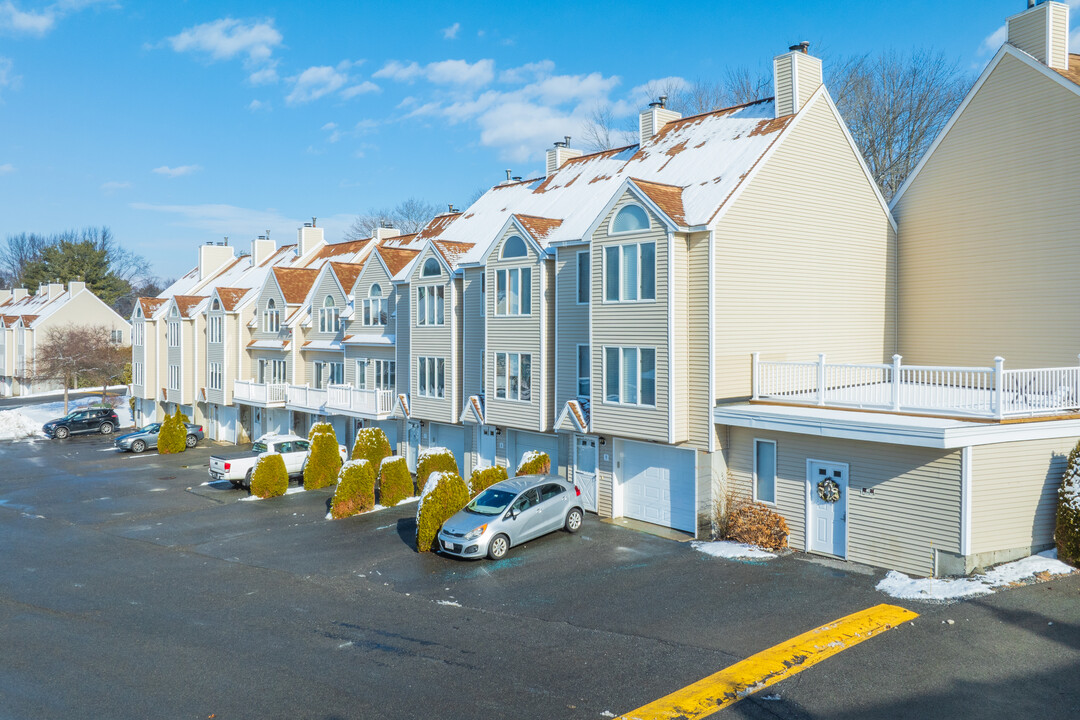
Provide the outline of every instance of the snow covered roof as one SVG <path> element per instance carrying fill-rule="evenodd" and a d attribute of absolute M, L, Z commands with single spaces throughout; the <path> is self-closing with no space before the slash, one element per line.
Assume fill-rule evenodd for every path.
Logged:
<path fill-rule="evenodd" d="M 273 267 L 272 270 L 279 286 L 288 304 L 297 304 L 303 302 L 319 273 L 318 269 L 308 268 L 297 268 Z"/>
<path fill-rule="evenodd" d="M 329 265 L 347 294 L 351 291 L 352 287 L 364 266 L 364 262 L 352 263 L 343 263 L 330 261 Z"/>
<path fill-rule="evenodd" d="M 366 239 L 325 245 L 306 263 L 305 267 L 318 269 L 328 262 L 334 261 L 341 262 L 354 262 L 365 247 L 372 240 Z"/>
<path fill-rule="evenodd" d="M 198 311 L 199 307 L 204 301 L 208 299 L 208 296 L 199 296 L 177 295 L 172 298 L 176 305 L 181 315 L 186 318 L 190 318 Z"/>
<path fill-rule="evenodd" d="M 20 319 L 24 327 L 32 327 L 53 314 L 73 299 L 71 292 L 65 288 L 62 292 L 54 293 L 40 292 L 34 295 L 28 295 L 16 301 L 13 297 L 0 304 L 0 310 L 6 318 L 11 318 L 10 325 L 14 326 Z M 76 298 L 80 292 L 75 292 Z M 9 324 L 6 320 L 5 325 Z"/>
<path fill-rule="evenodd" d="M 419 249 L 409 249 L 394 247 L 379 246 L 374 250 L 381 258 L 392 278 L 396 277 L 400 272 L 416 258 L 420 251 Z"/>
<path fill-rule="evenodd" d="M 241 288 L 219 287 L 215 290 L 225 310 L 230 312 L 235 310 L 247 294 L 254 292 L 254 288 Z"/>

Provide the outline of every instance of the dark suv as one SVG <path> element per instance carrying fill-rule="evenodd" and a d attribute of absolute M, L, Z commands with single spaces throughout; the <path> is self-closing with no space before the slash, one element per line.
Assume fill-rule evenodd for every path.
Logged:
<path fill-rule="evenodd" d="M 50 438 L 64 439 L 73 434 L 90 433 L 96 432 L 105 435 L 111 434 L 119 425 L 119 420 L 115 411 L 111 408 L 87 408 L 74 411 L 63 417 L 43 424 L 43 432 Z"/>

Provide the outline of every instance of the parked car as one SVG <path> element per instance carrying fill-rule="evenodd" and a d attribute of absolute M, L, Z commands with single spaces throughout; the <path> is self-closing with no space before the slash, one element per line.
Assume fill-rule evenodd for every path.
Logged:
<path fill-rule="evenodd" d="M 258 439 L 249 450 L 210 456 L 209 476 L 213 481 L 228 480 L 235 487 L 250 488 L 251 478 L 258 457 L 266 453 L 275 452 L 281 454 L 290 477 L 302 475 L 308 459 L 310 444 L 307 439 L 296 435 L 283 435 L 267 434 Z M 339 453 L 343 462 L 347 459 L 347 448 L 339 444 Z"/>
<path fill-rule="evenodd" d="M 151 423 L 136 431 L 117 436 L 114 441 L 115 446 L 122 451 L 130 451 L 134 453 L 141 453 L 148 449 L 156 448 L 162 423 Z M 203 426 L 191 423 L 185 423 L 187 433 L 185 442 L 188 448 L 195 447 L 204 437 Z"/>
<path fill-rule="evenodd" d="M 96 407 L 76 410 L 61 418 L 51 420 L 44 424 L 42 429 L 45 435 L 51 438 L 64 439 L 70 435 L 90 433 L 111 434 L 119 425 L 119 420 L 115 411 L 110 407 L 101 408 Z"/>
<path fill-rule="evenodd" d="M 559 529 L 575 533 L 580 529 L 583 519 L 583 510 L 580 490 L 574 483 L 557 476 L 545 475 L 530 475 L 509 479 L 492 485 L 444 523 L 438 535 L 438 547 L 442 552 L 465 558 L 480 558 L 486 556 L 495 560 L 503 558 L 511 547 Z"/>

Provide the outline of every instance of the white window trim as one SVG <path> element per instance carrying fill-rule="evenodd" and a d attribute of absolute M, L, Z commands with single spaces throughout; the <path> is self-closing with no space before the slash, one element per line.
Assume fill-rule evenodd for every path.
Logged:
<path fill-rule="evenodd" d="M 637 233 L 643 233 L 651 231 L 653 227 L 651 214 L 648 210 L 637 203 L 628 203 L 620 207 L 611 217 L 608 223 L 607 234 L 610 236 L 628 236 Z M 647 228 L 624 231 L 613 231 L 614 221 L 624 209 L 631 206 L 636 207 L 642 210 L 646 217 L 648 224 Z"/>
<path fill-rule="evenodd" d="M 580 306 L 585 306 L 591 304 L 591 299 L 593 294 L 592 281 L 592 273 L 591 250 L 582 250 L 575 253 L 575 288 L 576 304 Z M 581 281 L 580 277 L 581 267 L 581 256 L 588 256 L 589 266 L 589 277 L 586 285 L 588 289 L 589 299 L 585 301 L 581 301 Z"/>
<path fill-rule="evenodd" d="M 508 236 L 503 242 L 499 252 L 499 260 L 506 260 L 515 261 L 529 258 L 529 248 L 528 244 L 523 237 L 515 233 Z M 512 238 L 517 238 L 521 243 L 525 251 L 522 255 L 506 256 L 506 248 Z"/>
<path fill-rule="evenodd" d="M 263 332 L 276 334 L 280 332 L 280 311 L 277 307 L 276 303 L 273 298 L 270 298 L 263 310 L 263 321 L 262 326 Z M 274 302 L 274 307 L 270 306 L 270 302 Z"/>
<path fill-rule="evenodd" d="M 534 272 L 531 266 L 524 267 L 506 268 L 496 270 L 496 280 L 495 313 L 496 317 L 510 318 L 517 317 L 531 317 L 533 313 L 533 302 L 532 293 Z M 506 296 L 507 311 L 500 313 L 498 309 L 498 273 L 506 273 Z M 517 313 L 509 312 L 510 304 L 510 273 L 518 275 L 518 294 Z M 529 312 L 525 314 L 521 311 L 525 295 L 523 291 L 521 277 L 523 271 L 528 271 L 530 280 L 528 293 L 529 301 Z"/>
<path fill-rule="evenodd" d="M 219 344 L 223 342 L 223 317 L 219 315 L 213 315 L 215 316 L 210 316 L 208 326 L 209 343 Z"/>
<path fill-rule="evenodd" d="M 355 385 L 358 390 L 367 390 L 367 372 L 368 366 L 371 361 L 371 358 L 357 358 L 355 361 L 355 369 L 356 373 L 355 378 Z"/>
<path fill-rule="evenodd" d="M 655 240 L 643 239 L 639 241 L 604 244 L 601 249 L 602 270 L 601 281 L 601 299 L 603 303 L 611 305 L 620 304 L 631 304 L 656 303 L 657 250 L 658 244 Z M 624 248 L 630 246 L 638 247 L 637 277 L 639 298 L 632 300 L 622 299 L 623 282 L 622 271 Z M 641 292 L 642 268 L 640 246 L 645 244 L 650 244 L 654 245 L 653 262 L 653 298 L 640 298 Z M 607 281 L 608 259 L 607 250 L 611 248 L 619 248 L 618 264 L 620 275 L 618 286 L 619 294 L 619 299 L 612 300 L 607 298 Z"/>
<path fill-rule="evenodd" d="M 446 390 L 445 373 L 445 358 L 430 356 L 417 356 L 417 377 L 416 384 L 418 396 L 430 399 L 444 399 Z M 427 377 L 426 366 L 429 363 L 434 364 L 435 371 L 434 374 L 435 387 L 438 386 L 439 375 L 438 370 L 440 361 L 443 367 L 443 381 L 442 386 L 443 390 L 442 394 L 436 394 L 434 388 L 430 387 L 425 388 L 425 392 L 421 393 L 420 388 L 420 377 L 422 373 Z"/>
<path fill-rule="evenodd" d="M 759 502 L 765 505 L 773 507 L 776 507 L 777 481 L 778 449 L 776 441 L 764 439 L 755 438 L 753 442 L 752 467 L 752 495 L 754 502 Z M 759 499 L 758 494 L 758 455 L 757 448 L 759 444 L 768 444 L 773 446 L 774 469 L 773 486 L 773 501 L 764 501 Z"/>
<path fill-rule="evenodd" d="M 416 312 L 414 316 L 414 327 L 441 327 L 446 325 L 446 309 L 445 290 L 446 284 L 432 284 L 430 285 L 421 285 L 416 288 Z M 427 297 L 434 297 L 431 307 L 432 313 L 432 322 L 427 322 Z M 442 295 L 443 305 L 443 317 L 440 323 L 438 309 L 440 295 Z M 421 313 L 421 302 L 420 298 L 422 290 L 425 298 L 423 303 L 424 309 L 424 322 L 420 323 Z M 438 292 L 428 292 L 436 289 Z"/>
<path fill-rule="evenodd" d="M 648 404 L 638 402 L 634 403 L 608 400 L 607 385 L 607 349 L 619 349 L 619 393 L 620 399 L 622 394 L 622 352 L 628 350 L 638 350 L 638 394 L 640 398 L 642 385 L 642 374 L 640 356 L 640 350 L 652 350 L 654 354 L 654 373 L 658 373 L 658 361 L 659 355 L 656 351 L 655 346 L 612 346 L 606 345 L 602 347 L 601 360 L 601 374 L 602 384 L 600 400 L 602 404 L 620 407 L 633 407 L 647 409 L 657 409 L 658 405 L 655 401 L 658 400 L 660 391 L 659 384 L 654 376 L 654 403 Z"/>
<path fill-rule="evenodd" d="M 223 390 L 223 372 L 222 363 L 216 362 L 209 362 L 207 366 L 207 385 L 209 389 L 216 390 Z M 215 379 L 218 381 L 215 386 Z"/>
<path fill-rule="evenodd" d="M 375 359 L 373 362 L 374 380 L 374 390 L 387 390 L 394 391 L 396 384 L 396 360 Z M 386 383 L 387 387 L 380 387 L 383 375 L 386 375 Z"/>
<path fill-rule="evenodd" d="M 576 371 L 575 380 L 575 398 L 580 398 L 585 397 L 580 394 L 580 382 L 583 376 L 581 372 L 581 348 L 592 348 L 588 343 L 580 343 L 576 345 L 575 364 Z M 587 377 L 589 381 L 589 397 L 591 401 L 592 389 L 592 358 L 590 349 L 587 354 L 589 361 L 589 372 L 583 377 Z"/>
<path fill-rule="evenodd" d="M 531 405 L 534 401 L 535 395 L 532 382 L 534 376 L 532 358 L 532 353 L 493 352 L 493 389 L 492 398 L 501 402 L 509 402 L 527 405 Z M 506 355 L 505 378 L 506 397 L 497 397 L 495 380 L 497 379 L 498 361 L 498 355 Z M 522 375 L 521 370 L 523 357 L 529 357 L 529 377 L 530 399 L 521 399 L 521 381 Z M 513 355 L 518 357 L 518 397 L 510 397 L 511 364 L 510 359 Z"/>

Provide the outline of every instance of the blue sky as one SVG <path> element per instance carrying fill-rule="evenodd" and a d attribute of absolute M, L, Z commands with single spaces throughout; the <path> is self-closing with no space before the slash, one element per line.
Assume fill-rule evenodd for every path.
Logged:
<path fill-rule="evenodd" d="M 508 168 L 525 177 L 542 173 L 543 150 L 565 134 L 580 138 L 583 119 L 599 103 L 631 118 L 647 100 L 640 87 L 660 78 L 720 79 L 732 65 L 763 69 L 792 43 L 809 39 L 812 52 L 825 58 L 890 49 L 936 48 L 976 74 L 999 46 L 1005 17 L 1025 8 L 1025 0 L 987 0 L 977 3 L 909 2 L 683 2 L 409 3 L 139 2 L 0 0 L 0 238 L 22 231 L 50 232 L 88 225 L 109 225 L 123 244 L 147 257 L 158 275 L 175 276 L 194 264 L 196 245 L 225 236 L 241 247 L 266 230 L 280 243 L 294 241 L 296 226 L 316 215 L 333 243 L 357 213 L 412 197 L 463 206 L 478 189 L 500 181 Z"/>

